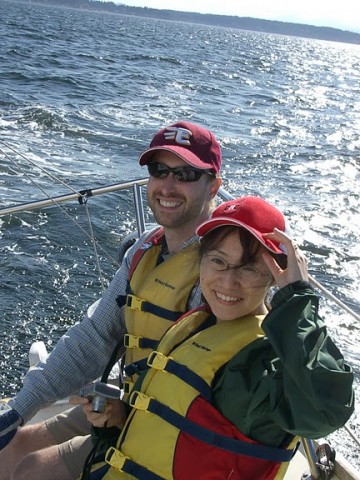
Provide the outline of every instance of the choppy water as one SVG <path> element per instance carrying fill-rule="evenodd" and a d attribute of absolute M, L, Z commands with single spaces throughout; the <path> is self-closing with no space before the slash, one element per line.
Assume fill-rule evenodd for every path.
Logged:
<path fill-rule="evenodd" d="M 137 157 L 157 129 L 180 119 L 188 119 L 212 129 L 222 144 L 224 160 L 224 184 L 235 194 L 258 194 L 277 204 L 289 216 L 295 236 L 309 256 L 312 275 L 334 294 L 359 314 L 360 274 L 359 196 L 360 160 L 360 48 L 356 46 L 251 32 L 5 1 L 0 1 L 0 207 L 69 192 L 66 185 L 77 191 L 144 176 L 145 172 L 137 165 Z M 2 316 L 0 327 L 0 396 L 11 395 L 19 388 L 27 366 L 27 350 L 34 339 L 44 339 L 50 349 L 71 324 L 80 319 L 87 305 L 99 297 L 101 291 L 93 249 L 86 235 L 71 222 L 74 218 L 84 229 L 89 230 L 85 208 L 73 203 L 63 208 L 53 207 L 44 210 L 0 217 L 1 282 L 0 297 Z M 88 200 L 95 237 L 108 252 L 115 257 L 118 239 L 132 227 L 134 217 L 129 208 L 132 196 L 118 193 Z M 355 372 L 357 397 L 360 389 L 359 322 L 324 298 L 321 308 L 330 330 Z M 351 462 L 360 465 L 359 453 L 346 431 L 340 431 L 330 439 Z M 101 250 L 99 259 L 107 282 L 116 267 Z M 360 436 L 359 406 L 347 426 Z M 46 172 L 60 179 L 62 184 L 48 177 Z"/>

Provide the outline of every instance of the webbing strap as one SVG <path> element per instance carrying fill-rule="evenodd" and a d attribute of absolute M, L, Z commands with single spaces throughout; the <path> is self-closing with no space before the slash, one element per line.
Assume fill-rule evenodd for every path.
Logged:
<path fill-rule="evenodd" d="M 166 480 L 144 467 L 137 463 L 127 456 L 126 456 L 119 450 L 111 446 L 106 453 L 105 457 L 105 461 L 115 469 L 129 474 L 140 480 Z"/>
<path fill-rule="evenodd" d="M 197 391 L 209 402 L 212 403 L 212 392 L 211 388 L 202 377 L 197 374 L 184 365 L 180 364 L 171 358 L 165 356 L 159 352 L 153 351 L 149 356 L 147 362 L 148 365 L 153 368 L 166 371 L 175 375 Z M 157 368 L 157 359 L 160 354 L 161 358 L 160 366 L 162 362 L 162 368 Z"/>
<path fill-rule="evenodd" d="M 124 337 L 124 345 L 126 348 L 145 349 L 145 348 L 153 350 L 156 348 L 159 342 L 160 341 L 152 339 L 145 337 L 137 336 L 130 334 L 125 334 Z"/>
<path fill-rule="evenodd" d="M 147 358 L 146 358 L 135 362 L 126 366 L 125 366 L 124 370 L 127 376 L 139 375 L 145 370 L 148 368 L 147 363 Z"/>
<path fill-rule="evenodd" d="M 156 316 L 173 322 L 177 320 L 184 312 L 180 312 L 169 310 L 165 308 L 161 307 L 139 298 L 134 295 L 128 295 L 126 299 L 126 306 L 135 310 L 147 312 L 152 314 Z"/>
<path fill-rule="evenodd" d="M 197 424 L 189 419 L 182 416 L 170 408 L 154 399 L 150 399 L 147 410 L 155 414 L 180 430 L 208 444 L 234 453 L 248 456 L 275 462 L 289 462 L 293 455 L 293 451 L 290 450 L 249 443 L 221 435 Z"/>
<path fill-rule="evenodd" d="M 139 339 L 139 347 L 145 349 L 152 349 L 152 350 L 156 348 L 159 342 L 158 340 L 154 340 L 149 338 L 144 337 Z"/>
<path fill-rule="evenodd" d="M 109 465 L 105 465 L 99 468 L 94 471 L 91 471 L 90 474 L 89 479 L 92 480 L 101 480 L 110 468 L 110 466 Z"/>
<path fill-rule="evenodd" d="M 123 468 L 122 466 L 122 471 L 131 475 L 140 480 L 166 480 L 152 472 L 144 467 L 138 464 L 132 460 L 128 458 L 127 458 L 124 463 Z"/>

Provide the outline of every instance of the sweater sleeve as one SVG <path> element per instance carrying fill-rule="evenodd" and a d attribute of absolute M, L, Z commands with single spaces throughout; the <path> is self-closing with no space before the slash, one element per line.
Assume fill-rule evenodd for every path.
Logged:
<path fill-rule="evenodd" d="M 265 336 L 254 341 L 237 354 L 220 373 L 214 386 L 214 398 L 217 408 L 245 434 L 254 439 L 269 445 L 280 446 L 286 439 L 288 434 L 314 438 L 320 438 L 334 431 L 344 425 L 354 410 L 353 375 L 351 368 L 346 364 L 341 353 L 328 334 L 325 324 L 318 316 L 318 298 L 310 285 L 305 282 L 296 282 L 279 290 L 273 297 L 271 310 L 262 323 Z"/>
<path fill-rule="evenodd" d="M 74 325 L 61 337 L 45 362 L 39 362 L 33 369 L 29 370 L 24 380 L 23 387 L 9 403 L 21 416 L 25 423 L 41 409 L 51 404 L 55 401 L 75 393 L 83 386 L 101 376 L 117 343 L 124 336 L 124 311 L 117 303 L 116 298 L 120 295 L 125 295 L 128 275 L 128 271 L 131 260 L 141 241 L 141 238 L 135 245 L 128 250 L 119 269 L 100 300 L 91 305 L 82 321 Z"/>

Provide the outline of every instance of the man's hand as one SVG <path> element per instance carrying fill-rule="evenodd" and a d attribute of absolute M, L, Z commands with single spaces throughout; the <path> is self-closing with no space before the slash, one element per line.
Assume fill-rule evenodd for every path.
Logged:
<path fill-rule="evenodd" d="M 122 400 L 118 400 L 108 399 L 105 409 L 103 413 L 99 413 L 93 412 L 90 405 L 84 405 L 83 410 L 87 417 L 88 421 L 96 427 L 111 427 L 115 426 L 121 430 L 123 427 L 126 420 L 126 415 L 125 404 Z"/>
<path fill-rule="evenodd" d="M 111 399 L 107 399 L 106 404 L 105 410 L 101 413 L 97 413 L 92 411 L 92 404 L 90 399 L 77 396 L 73 396 L 75 397 L 70 397 L 69 402 L 71 404 L 79 404 L 83 405 L 83 410 L 86 416 L 88 421 L 96 427 L 112 427 L 114 426 L 120 429 L 122 429 L 126 419 L 126 411 L 124 403 L 120 400 Z"/>
<path fill-rule="evenodd" d="M 15 436 L 17 429 L 22 423 L 22 419 L 18 413 L 5 403 L 0 403 L 0 450 L 7 446 L 7 445 L 12 439 Z"/>

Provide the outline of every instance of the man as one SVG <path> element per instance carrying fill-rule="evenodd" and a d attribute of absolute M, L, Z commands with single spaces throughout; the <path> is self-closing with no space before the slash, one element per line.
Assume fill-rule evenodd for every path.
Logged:
<path fill-rule="evenodd" d="M 92 445 L 89 433 L 90 425 L 86 423 L 79 407 L 44 422 L 17 428 L 32 417 L 41 408 L 78 391 L 85 384 L 99 378 L 105 369 L 117 343 L 125 334 L 126 364 L 132 368 L 147 356 L 148 349 L 159 339 L 170 324 L 184 312 L 200 304 L 201 296 L 198 284 L 197 248 L 196 227 L 209 217 L 213 200 L 221 184 L 219 173 L 221 165 L 221 148 L 212 133 L 197 125 L 187 122 L 179 122 L 161 130 L 154 136 L 149 148 L 139 158 L 140 165 L 147 165 L 150 176 L 147 191 L 148 201 L 157 223 L 163 227 L 150 234 L 144 234 L 127 253 L 121 266 L 102 298 L 90 307 L 83 321 L 75 325 L 61 338 L 45 363 L 40 363 L 26 375 L 23 387 L 9 403 L 11 408 L 0 413 L 0 480 L 41 479 L 70 480 L 78 477 Z M 136 369 L 127 371 L 129 386 L 136 378 Z"/>

